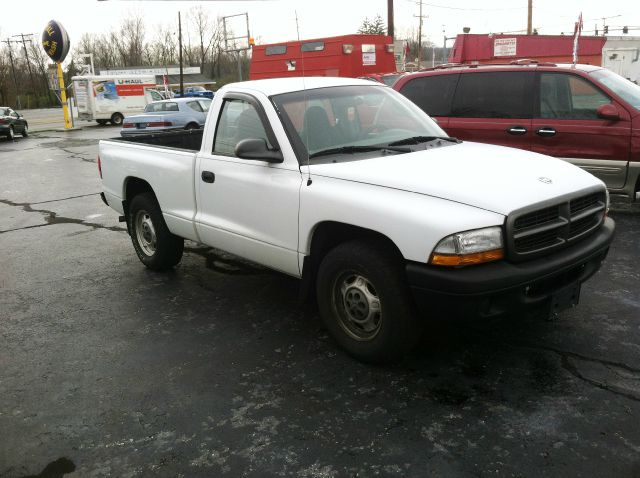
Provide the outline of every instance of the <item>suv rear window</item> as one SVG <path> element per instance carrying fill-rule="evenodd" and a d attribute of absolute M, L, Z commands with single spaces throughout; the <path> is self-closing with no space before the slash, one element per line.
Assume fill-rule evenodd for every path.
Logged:
<path fill-rule="evenodd" d="M 416 104 L 424 111 L 431 116 L 450 116 L 452 101 L 459 75 L 457 74 L 448 74 L 444 75 L 438 75 L 418 77 L 408 82 L 400 89 L 400 93 L 405 96 Z"/>
<path fill-rule="evenodd" d="M 532 72 L 519 72 L 503 71 L 501 72 L 489 72 L 461 74 L 453 103 L 451 116 L 458 117 L 485 118 L 532 118 L 534 76 Z"/>

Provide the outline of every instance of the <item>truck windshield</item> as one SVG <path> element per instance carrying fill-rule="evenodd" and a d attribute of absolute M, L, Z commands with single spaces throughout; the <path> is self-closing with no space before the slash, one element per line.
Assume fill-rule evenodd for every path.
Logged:
<path fill-rule="evenodd" d="M 591 73 L 591 76 L 603 85 L 622 98 L 630 105 L 637 110 L 640 110 L 640 86 L 628 80 L 617 74 L 605 69 L 601 69 Z"/>
<path fill-rule="evenodd" d="M 401 144 L 410 139 L 410 144 L 417 145 L 416 138 L 428 138 L 447 137 L 446 133 L 422 110 L 403 96 L 389 88 L 379 85 L 340 86 L 307 90 L 273 96 L 272 100 L 279 112 L 284 126 L 301 158 L 319 158 L 315 161 L 326 161 L 327 154 L 333 151 L 353 154 L 357 152 L 388 151 L 394 149 L 384 147 Z M 396 148 L 395 152 L 402 152 L 402 148 Z"/>

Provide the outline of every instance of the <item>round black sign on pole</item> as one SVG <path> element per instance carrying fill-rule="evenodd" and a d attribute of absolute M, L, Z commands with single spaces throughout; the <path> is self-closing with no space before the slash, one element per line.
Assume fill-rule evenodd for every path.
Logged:
<path fill-rule="evenodd" d="M 70 44 L 69 38 L 67 33 L 63 26 L 58 21 L 52 20 L 48 22 L 42 35 L 42 45 L 47 55 L 56 63 L 62 63 L 69 52 Z"/>

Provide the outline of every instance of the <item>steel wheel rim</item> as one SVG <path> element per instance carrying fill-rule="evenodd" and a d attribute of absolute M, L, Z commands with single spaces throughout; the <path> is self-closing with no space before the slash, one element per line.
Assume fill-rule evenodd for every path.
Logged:
<path fill-rule="evenodd" d="M 340 275 L 334 283 L 334 304 L 340 326 L 352 339 L 359 341 L 369 341 L 374 339 L 378 334 L 381 328 L 382 320 L 381 300 L 373 284 L 365 277 L 355 272 L 350 271 Z"/>
<path fill-rule="evenodd" d="M 135 226 L 137 242 L 145 255 L 152 256 L 155 254 L 157 247 L 157 240 L 154 226 L 149 213 L 145 210 L 141 210 L 136 213 L 135 220 Z"/>
<path fill-rule="evenodd" d="M 9 139 L 13 140 L 15 136 L 14 130 L 13 127 L 10 127 L 9 130 Z"/>

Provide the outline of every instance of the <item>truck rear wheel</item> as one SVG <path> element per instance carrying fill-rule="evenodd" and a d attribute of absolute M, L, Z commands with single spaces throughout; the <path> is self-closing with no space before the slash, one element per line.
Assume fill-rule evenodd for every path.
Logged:
<path fill-rule="evenodd" d="M 114 125 L 118 126 L 122 125 L 124 117 L 123 116 L 121 113 L 115 113 L 111 116 L 110 121 L 112 125 Z"/>
<path fill-rule="evenodd" d="M 180 262 L 184 248 L 184 240 L 180 237 L 174 235 L 169 231 L 163 218 L 162 213 L 155 197 L 152 193 L 143 193 L 134 197 L 130 204 L 128 219 L 134 248 L 141 262 L 151 270 L 165 270 L 171 268 Z"/>
<path fill-rule="evenodd" d="M 354 357 L 365 362 L 382 363 L 397 360 L 414 348 L 420 338 L 421 324 L 416 314 L 400 262 L 387 251 L 383 244 L 354 241 L 338 245 L 325 256 L 320 265 L 317 278 L 317 297 L 321 316 L 329 331 L 342 348 Z"/>

